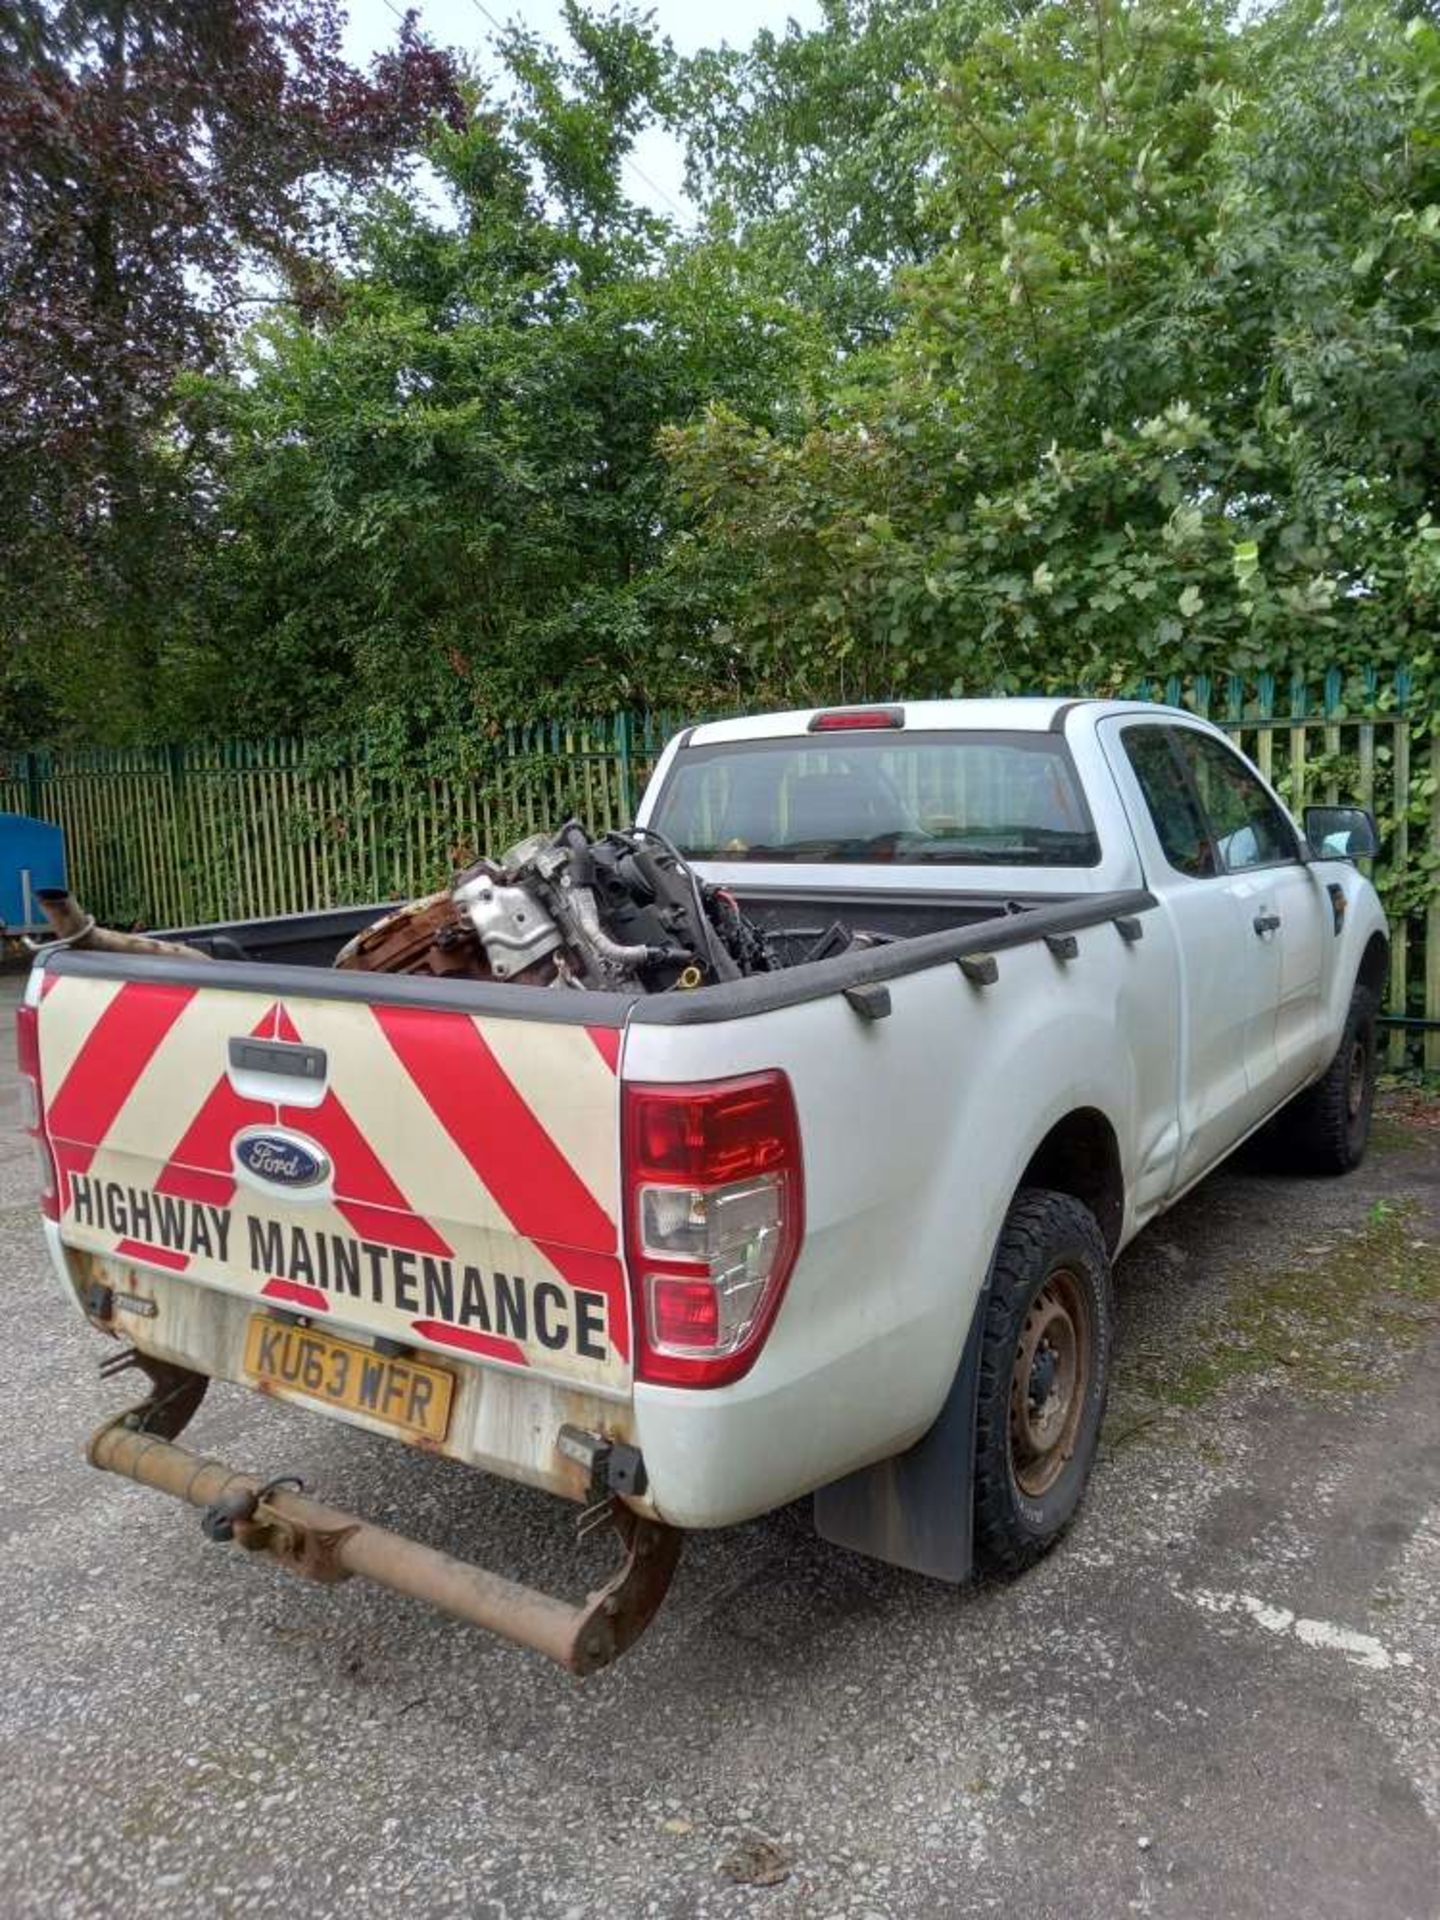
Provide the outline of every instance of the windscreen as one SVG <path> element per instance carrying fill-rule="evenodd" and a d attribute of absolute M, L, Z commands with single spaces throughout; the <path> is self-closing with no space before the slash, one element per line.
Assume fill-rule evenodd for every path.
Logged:
<path fill-rule="evenodd" d="M 1068 750 L 1056 735 L 1014 732 L 903 732 L 886 729 L 871 733 L 718 743 L 683 748 L 676 758 L 649 823 L 695 860 L 1093 867 L 1100 859 L 1098 840 Z"/>

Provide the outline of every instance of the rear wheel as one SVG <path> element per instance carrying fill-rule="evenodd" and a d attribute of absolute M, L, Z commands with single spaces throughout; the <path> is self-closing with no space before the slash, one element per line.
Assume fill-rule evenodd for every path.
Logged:
<path fill-rule="evenodd" d="M 1059 1538 L 1077 1511 L 1093 1461 L 1106 1399 L 1112 1341 L 1112 1291 L 1108 1251 L 1093 1213 L 1071 1196 L 1038 1188 L 1020 1192 L 1006 1218 L 992 1270 L 981 1347 L 975 1465 L 975 1559 L 981 1570 L 1010 1576 L 1033 1563 Z"/>
<path fill-rule="evenodd" d="M 1287 1162 L 1303 1173 L 1343 1174 L 1360 1165 L 1368 1146 L 1376 1081 L 1377 998 L 1369 988 L 1356 986 L 1339 1046 L 1324 1076 L 1287 1106 L 1275 1121 L 1275 1136 Z"/>

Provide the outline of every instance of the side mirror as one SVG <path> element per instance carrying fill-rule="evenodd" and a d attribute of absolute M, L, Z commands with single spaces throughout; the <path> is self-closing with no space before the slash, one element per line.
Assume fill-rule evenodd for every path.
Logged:
<path fill-rule="evenodd" d="M 1304 810 L 1304 826 L 1306 838 L 1315 857 L 1353 860 L 1373 856 L 1379 851 L 1379 838 L 1374 816 L 1365 808 L 1344 806 L 1310 806 Z"/>

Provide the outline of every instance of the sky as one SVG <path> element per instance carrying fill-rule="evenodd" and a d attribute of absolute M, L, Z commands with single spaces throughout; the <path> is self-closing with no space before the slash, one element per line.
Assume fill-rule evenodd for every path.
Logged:
<path fill-rule="evenodd" d="M 727 0 L 719 7 L 696 0 L 650 0 L 658 29 L 684 54 L 723 42 L 743 46 L 764 26 L 780 34 L 792 17 L 805 28 L 819 21 L 818 0 Z M 560 0 L 431 0 L 408 0 L 418 12 L 422 26 L 439 44 L 456 47 L 480 59 L 482 64 L 496 25 L 519 19 L 547 40 L 562 38 Z M 632 197 L 672 216 L 685 210 L 682 157 L 677 144 L 661 129 L 652 129 L 638 142 L 627 174 Z M 348 0 L 347 51 L 358 64 L 393 40 L 405 0 Z"/>

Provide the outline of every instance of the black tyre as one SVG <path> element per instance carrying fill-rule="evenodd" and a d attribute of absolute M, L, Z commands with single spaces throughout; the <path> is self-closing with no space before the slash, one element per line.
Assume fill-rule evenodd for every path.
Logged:
<path fill-rule="evenodd" d="M 1010 1208 L 993 1263 L 981 1345 L 974 1488 L 975 1560 L 981 1571 L 1010 1577 L 1039 1559 L 1062 1535 L 1078 1508 L 1092 1466 L 1107 1395 L 1112 1343 L 1112 1286 L 1108 1251 L 1094 1215 L 1069 1194 L 1024 1188 Z"/>
<path fill-rule="evenodd" d="M 1340 1044 L 1324 1076 L 1287 1106 L 1275 1122 L 1276 1138 L 1286 1165 L 1300 1172 L 1334 1175 L 1350 1172 L 1362 1162 L 1369 1141 L 1376 1079 L 1376 996 L 1369 988 L 1355 987 Z"/>

